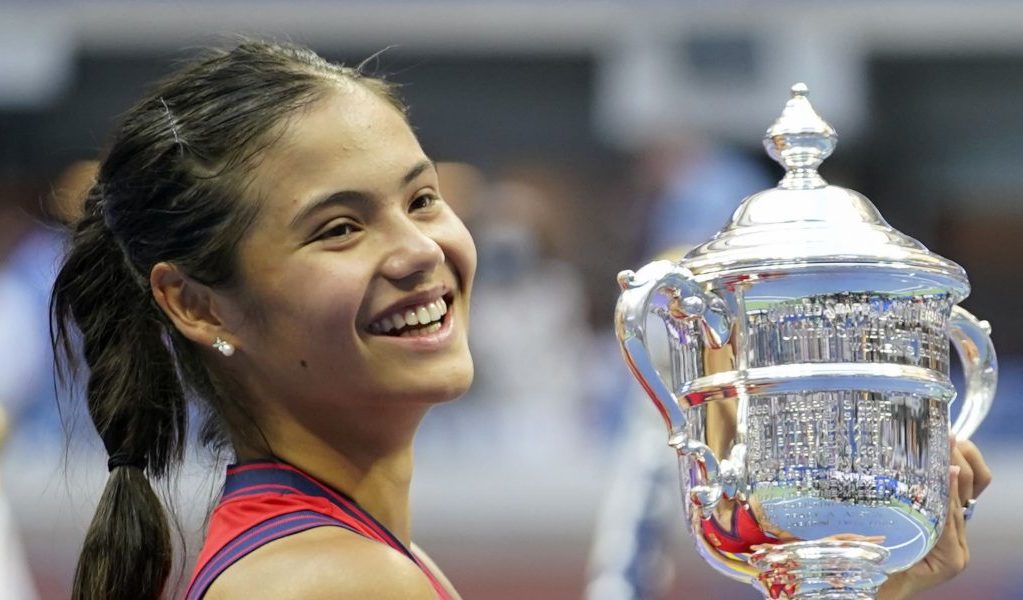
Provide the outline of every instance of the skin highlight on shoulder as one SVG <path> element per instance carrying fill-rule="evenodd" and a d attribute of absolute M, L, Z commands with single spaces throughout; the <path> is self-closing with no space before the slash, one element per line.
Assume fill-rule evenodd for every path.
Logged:
<path fill-rule="evenodd" d="M 216 579 L 205 595 L 206 600 L 300 600 L 323 600 L 343 598 L 364 598 L 378 600 L 436 600 L 437 595 L 425 574 L 411 560 L 392 548 L 339 527 L 318 527 L 268 543 L 235 563 Z"/>
<path fill-rule="evenodd" d="M 460 595 L 451 582 L 435 562 L 423 549 L 413 542 L 410 547 L 411 550 L 426 567 L 433 573 L 450 597 L 454 600 L 462 600 Z"/>

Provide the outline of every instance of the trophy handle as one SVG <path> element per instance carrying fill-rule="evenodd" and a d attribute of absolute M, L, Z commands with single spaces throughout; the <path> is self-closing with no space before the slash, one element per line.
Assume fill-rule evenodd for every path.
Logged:
<path fill-rule="evenodd" d="M 968 439 L 976 430 L 989 412 L 996 391 L 997 377 L 997 362 L 996 353 L 990 337 L 991 328 L 989 323 L 978 319 L 969 312 L 958 306 L 954 306 L 951 313 L 949 337 L 958 354 L 963 365 L 965 384 L 965 392 L 963 405 L 951 429 L 952 433 L 959 439 Z"/>
<path fill-rule="evenodd" d="M 723 301 L 713 293 L 705 292 L 688 269 L 666 260 L 650 262 L 636 272 L 626 270 L 618 274 L 618 281 L 622 291 L 615 310 L 615 329 L 625 360 L 633 374 L 656 405 L 669 430 L 670 439 L 683 439 L 687 419 L 676 396 L 658 372 L 647 345 L 646 323 L 653 299 L 659 295 L 674 305 L 683 318 L 698 320 L 705 345 L 718 349 L 729 341 L 732 319 Z"/>
<path fill-rule="evenodd" d="M 719 461 L 712 450 L 706 445 L 696 440 L 686 439 L 681 433 L 671 437 L 668 444 L 676 449 L 681 465 L 686 466 L 685 458 L 691 461 L 696 468 L 689 470 L 690 481 L 687 488 L 689 503 L 700 511 L 702 519 L 710 518 L 722 497 L 735 498 L 738 490 L 745 479 L 745 471 L 746 449 L 745 444 L 736 444 L 732 450 L 730 457 Z"/>

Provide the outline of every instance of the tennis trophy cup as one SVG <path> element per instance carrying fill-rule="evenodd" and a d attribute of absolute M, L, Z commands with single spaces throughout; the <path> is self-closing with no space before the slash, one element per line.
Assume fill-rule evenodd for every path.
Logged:
<path fill-rule="evenodd" d="M 777 186 L 745 198 L 723 230 L 676 262 L 657 261 L 618 275 L 621 290 L 614 325 L 626 362 L 656 406 L 669 428 L 669 444 L 678 454 L 686 518 L 701 556 L 721 573 L 752 583 L 768 598 L 871 599 L 889 574 L 908 568 L 928 554 L 941 533 L 949 506 L 949 432 L 963 439 L 971 435 L 986 416 L 996 391 L 997 365 L 988 324 L 956 305 L 970 293 L 965 270 L 888 225 L 868 199 L 854 191 L 826 183 L 816 170 L 837 144 L 835 132 L 811 107 L 806 86 L 797 83 L 779 119 L 767 131 L 763 146 L 787 171 Z M 950 345 L 955 347 L 963 365 L 965 391 L 952 425 L 949 410 L 957 395 L 949 375 Z"/>

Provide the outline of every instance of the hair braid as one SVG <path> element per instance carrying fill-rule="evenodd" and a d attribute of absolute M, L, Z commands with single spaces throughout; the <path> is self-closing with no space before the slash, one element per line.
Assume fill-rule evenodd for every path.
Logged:
<path fill-rule="evenodd" d="M 73 319 L 81 333 L 82 352 L 89 371 L 86 392 L 88 411 L 111 460 L 111 473 L 85 540 L 75 578 L 73 598 L 158 598 L 171 569 L 173 555 L 166 514 L 147 477 L 160 478 L 182 459 L 186 428 L 186 404 L 171 355 L 163 340 L 163 324 L 150 295 L 103 217 L 103 186 L 96 184 L 86 200 L 86 212 L 74 232 L 72 249 L 55 283 L 52 305 L 55 319 L 54 342 L 63 352 L 64 364 L 75 370 L 69 324 Z"/>

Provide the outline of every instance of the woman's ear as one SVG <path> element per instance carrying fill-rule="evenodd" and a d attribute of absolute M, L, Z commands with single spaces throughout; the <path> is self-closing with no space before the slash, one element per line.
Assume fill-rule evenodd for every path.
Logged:
<path fill-rule="evenodd" d="M 201 346 L 211 346 L 219 338 L 234 343 L 225 327 L 225 323 L 220 314 L 219 297 L 210 287 L 196 281 L 184 273 L 175 265 L 165 262 L 159 262 L 150 271 L 150 284 L 155 301 L 182 335 Z"/>

